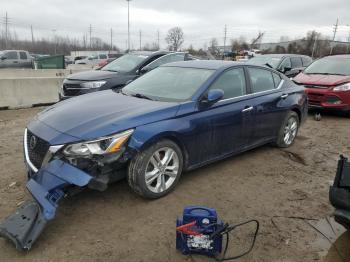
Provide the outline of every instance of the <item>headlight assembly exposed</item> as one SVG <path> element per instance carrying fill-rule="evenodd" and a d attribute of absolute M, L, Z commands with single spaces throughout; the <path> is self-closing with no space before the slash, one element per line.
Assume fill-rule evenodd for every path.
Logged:
<path fill-rule="evenodd" d="M 88 89 L 100 88 L 101 87 L 107 82 L 105 81 L 94 81 L 90 82 L 85 82 L 80 84 L 81 86 L 82 87 Z"/>
<path fill-rule="evenodd" d="M 337 86 L 334 88 L 332 89 L 335 91 L 349 91 L 350 89 L 350 83 L 346 83 L 348 84 L 342 84 L 344 85 Z"/>
<path fill-rule="evenodd" d="M 88 157 L 92 155 L 101 155 L 113 153 L 118 152 L 122 147 L 134 131 L 135 130 L 131 129 L 111 136 L 105 137 L 91 141 L 73 144 L 67 146 L 63 151 L 64 155 L 71 157 Z"/>

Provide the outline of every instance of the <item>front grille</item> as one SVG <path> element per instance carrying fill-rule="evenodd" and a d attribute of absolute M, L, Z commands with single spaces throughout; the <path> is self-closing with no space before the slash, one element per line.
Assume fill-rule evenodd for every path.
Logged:
<path fill-rule="evenodd" d="M 41 166 L 45 156 L 50 146 L 49 143 L 42 139 L 36 136 L 28 130 L 27 131 L 27 139 L 26 144 L 28 152 L 28 155 L 30 160 L 35 167 L 39 169 Z M 33 145 L 33 141 L 31 146 L 31 141 L 32 137 L 36 137 L 36 142 L 34 146 Z"/>
<path fill-rule="evenodd" d="M 63 85 L 63 92 L 65 96 L 76 96 L 81 94 L 81 88 L 80 84 L 74 84 L 66 83 L 64 84 Z"/>

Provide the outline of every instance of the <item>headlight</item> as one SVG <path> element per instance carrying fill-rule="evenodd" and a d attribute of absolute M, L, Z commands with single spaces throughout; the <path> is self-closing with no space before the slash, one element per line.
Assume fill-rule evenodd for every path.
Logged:
<path fill-rule="evenodd" d="M 85 82 L 80 84 L 81 86 L 81 87 L 89 89 L 98 88 L 102 87 L 106 82 L 107 81 L 94 81 L 90 82 Z"/>
<path fill-rule="evenodd" d="M 348 84 L 342 84 L 344 85 L 337 86 L 334 88 L 332 89 L 335 91 L 349 91 L 350 89 L 350 83 L 346 83 Z"/>
<path fill-rule="evenodd" d="M 105 137 L 91 141 L 73 144 L 67 146 L 63 151 L 66 156 L 75 157 L 88 157 L 92 155 L 100 155 L 118 152 L 133 132 L 135 130 L 131 129 L 108 137 Z"/>

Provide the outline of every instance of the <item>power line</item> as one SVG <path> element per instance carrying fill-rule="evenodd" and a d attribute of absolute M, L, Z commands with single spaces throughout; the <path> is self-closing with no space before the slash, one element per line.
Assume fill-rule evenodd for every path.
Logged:
<path fill-rule="evenodd" d="M 338 19 L 337 17 L 336 23 L 333 28 L 334 28 L 333 33 L 334 33 L 333 36 L 331 47 L 330 51 L 330 55 L 332 54 L 334 42 L 336 34 L 338 27 Z"/>

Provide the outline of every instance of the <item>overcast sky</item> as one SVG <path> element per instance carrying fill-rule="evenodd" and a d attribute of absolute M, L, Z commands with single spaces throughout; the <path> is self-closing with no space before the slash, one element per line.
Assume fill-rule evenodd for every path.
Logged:
<path fill-rule="evenodd" d="M 182 27 L 185 35 L 184 48 L 192 44 L 196 47 L 201 47 L 213 37 L 218 38 L 219 44 L 223 44 L 224 27 L 227 23 L 227 39 L 243 36 L 249 41 L 260 31 L 265 32 L 263 42 L 278 42 L 281 36 L 287 36 L 291 39 L 303 37 L 307 31 L 315 29 L 330 37 L 332 36 L 332 26 L 339 17 L 339 27 L 336 40 L 346 41 L 349 35 L 350 13 L 350 0 L 296 0 L 292 1 L 274 0 L 251 0 L 247 1 L 227 0 L 174 0 L 170 1 L 154 0 L 131 0 L 130 5 L 130 25 L 132 45 L 135 49 L 139 47 L 139 31 L 142 30 L 142 44 L 154 42 L 157 40 L 157 30 L 160 32 L 161 47 L 167 47 L 164 39 L 169 28 L 176 26 Z M 51 37 L 55 35 L 75 37 L 82 40 L 84 34 L 88 33 L 89 24 L 92 24 L 92 35 L 103 39 L 109 43 L 111 27 L 114 31 L 113 43 L 125 49 L 127 36 L 127 0 L 11 0 L 0 0 L 0 16 L 4 17 L 7 10 L 10 21 L 10 31 L 15 30 L 19 38 L 30 39 L 30 24 L 34 30 L 34 37 Z M 0 31 L 5 27 L 2 22 Z"/>

